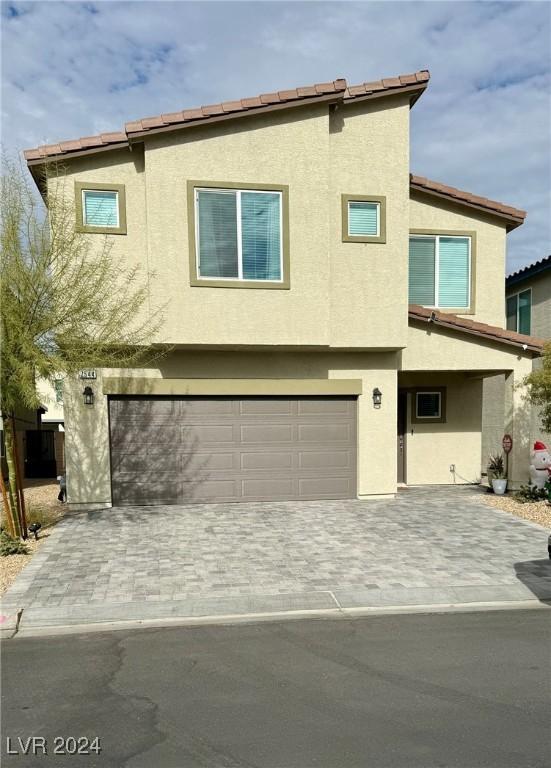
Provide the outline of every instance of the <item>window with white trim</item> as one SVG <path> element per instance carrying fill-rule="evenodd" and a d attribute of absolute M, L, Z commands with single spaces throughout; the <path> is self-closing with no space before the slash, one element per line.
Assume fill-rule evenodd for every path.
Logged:
<path fill-rule="evenodd" d="M 531 311 L 532 301 L 531 288 L 527 290 L 508 296 L 506 300 L 506 329 L 529 335 L 531 332 Z"/>
<path fill-rule="evenodd" d="M 348 200 L 348 237 L 358 237 L 365 236 L 378 237 L 380 233 L 380 204 L 377 202 Z"/>
<path fill-rule="evenodd" d="M 246 189 L 203 188 L 198 187 L 194 189 L 195 199 L 195 231 L 197 278 L 213 280 L 283 282 L 283 243 L 282 192 Z"/>
<path fill-rule="evenodd" d="M 434 308 L 465 310 L 471 307 L 471 293 L 472 245 L 470 236 L 440 235 L 412 235 L 409 241 L 409 303 Z"/>

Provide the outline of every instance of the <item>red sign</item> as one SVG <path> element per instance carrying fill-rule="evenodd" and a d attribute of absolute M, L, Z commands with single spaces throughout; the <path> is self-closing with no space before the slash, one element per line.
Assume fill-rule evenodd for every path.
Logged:
<path fill-rule="evenodd" d="M 512 449 L 513 442 L 512 438 L 509 434 L 505 434 L 502 440 L 502 447 L 506 454 L 508 454 Z"/>

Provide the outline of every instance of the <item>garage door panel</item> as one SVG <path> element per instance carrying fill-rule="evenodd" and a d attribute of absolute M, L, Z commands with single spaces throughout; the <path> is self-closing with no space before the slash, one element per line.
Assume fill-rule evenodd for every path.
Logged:
<path fill-rule="evenodd" d="M 299 442 L 313 442 L 323 444 L 339 442 L 350 442 L 351 438 L 351 425 L 347 423 L 339 423 L 329 422 L 327 423 L 303 424 L 298 424 L 298 438 Z"/>
<path fill-rule="evenodd" d="M 183 492 L 185 496 L 185 500 L 192 501 L 214 501 L 239 500 L 238 481 L 230 478 L 222 479 L 203 478 L 199 481 L 187 481 L 183 483 Z"/>
<path fill-rule="evenodd" d="M 211 425 L 194 425 L 182 428 L 182 435 L 184 440 L 189 441 L 195 440 L 204 445 L 211 443 L 218 445 L 221 443 L 233 443 L 234 439 L 234 433 L 233 424 L 213 424 Z"/>
<path fill-rule="evenodd" d="M 326 451 L 300 451 L 298 454 L 298 464 L 301 469 L 336 468 L 346 468 L 350 467 L 352 460 L 351 451 Z"/>
<path fill-rule="evenodd" d="M 242 480 L 241 490 L 243 498 L 258 499 L 281 499 L 293 497 L 295 489 L 295 479 L 287 477 L 280 478 L 268 477 L 266 478 L 252 478 Z"/>
<path fill-rule="evenodd" d="M 281 452 L 277 452 L 267 449 L 261 452 L 248 452 L 240 454 L 242 470 L 267 470 L 271 471 L 293 469 L 294 455 L 293 451 Z"/>
<path fill-rule="evenodd" d="M 323 494 L 324 498 L 343 498 L 352 493 L 350 486 L 350 479 L 346 477 L 334 477 L 299 478 L 299 492 L 301 496 L 315 496 L 320 497 L 319 494 Z"/>
<path fill-rule="evenodd" d="M 239 406 L 239 412 L 241 416 L 264 414 L 271 416 L 275 414 L 287 416 L 292 415 L 296 410 L 296 402 L 288 400 L 273 398 L 275 399 L 241 400 Z"/>
<path fill-rule="evenodd" d="M 242 426 L 240 431 L 242 443 L 252 443 L 267 444 L 293 442 L 293 425 L 289 424 L 260 424 L 258 425 L 246 425 Z"/>
<path fill-rule="evenodd" d="M 175 504 L 184 502 L 337 498 L 348 498 L 356 496 L 356 401 L 352 398 L 139 398 L 111 398 L 110 403 L 111 458 L 113 499 L 114 504 Z"/>
<path fill-rule="evenodd" d="M 318 398 L 314 399 L 298 401 L 297 406 L 298 415 L 300 416 L 312 414 L 317 415 L 322 415 L 325 417 L 330 417 L 334 415 L 348 415 L 352 416 L 353 411 L 351 407 L 355 405 L 354 402 L 332 398 Z"/>

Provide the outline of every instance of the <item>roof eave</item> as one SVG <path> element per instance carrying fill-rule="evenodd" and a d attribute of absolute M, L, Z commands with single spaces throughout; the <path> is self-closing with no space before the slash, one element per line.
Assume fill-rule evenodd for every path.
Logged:
<path fill-rule="evenodd" d="M 429 81 L 423 83 L 415 84 L 408 86 L 400 86 L 393 89 L 383 89 L 366 94 L 362 96 L 345 96 L 343 100 L 344 104 L 353 103 L 357 103 L 382 98 L 388 98 L 394 96 L 410 95 L 410 108 L 413 106 L 427 88 Z"/>
<path fill-rule="evenodd" d="M 193 120 L 161 126 L 157 128 L 147 128 L 140 131 L 126 131 L 130 142 L 134 139 L 141 139 L 161 133 L 173 132 L 185 129 L 203 126 L 236 119 L 241 119 L 252 116 L 281 111 L 292 108 L 296 108 L 319 104 L 341 103 L 343 99 L 343 91 L 292 101 L 252 108 L 245 111 L 239 111 L 199 118 Z"/>
<path fill-rule="evenodd" d="M 435 190 L 429 189 L 421 185 L 410 182 L 410 189 L 422 194 L 431 196 L 462 206 L 477 210 L 490 216 L 498 218 L 506 222 L 506 228 L 507 232 L 511 231 L 524 223 L 524 218 L 517 217 L 465 200 Z"/>
<path fill-rule="evenodd" d="M 542 273 L 551 270 L 551 256 L 550 256 L 540 262 L 527 267 L 519 272 L 506 277 L 505 282 L 506 288 L 513 286 L 535 277 Z"/>
<path fill-rule="evenodd" d="M 542 354 L 543 348 L 540 344 L 536 345 L 530 342 L 517 341 L 485 333 L 475 329 L 457 325 L 452 322 L 447 322 L 441 315 L 436 319 L 432 320 L 424 314 L 419 314 L 410 309 L 408 313 L 409 321 L 419 322 L 426 325 L 430 323 L 435 328 L 439 327 L 447 329 L 457 333 L 469 335 L 484 339 L 490 342 L 507 346 L 511 346 L 524 352 L 530 352 L 538 356 Z"/>

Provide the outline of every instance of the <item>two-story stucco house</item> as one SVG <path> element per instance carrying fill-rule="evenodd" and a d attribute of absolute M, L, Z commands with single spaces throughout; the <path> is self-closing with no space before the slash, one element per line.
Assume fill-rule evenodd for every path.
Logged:
<path fill-rule="evenodd" d="M 350 87 L 341 80 L 127 122 L 125 130 L 27 150 L 26 160 L 36 179 L 47 163 L 62 161 L 75 203 L 75 224 L 93 238 L 110 237 L 113 257 L 154 271 L 149 286 L 152 307 L 168 301 L 165 323 L 157 341 L 173 348 L 153 369 L 97 371 L 92 405 L 83 398 L 83 381 L 66 382 L 64 397 L 69 502 L 86 505 L 178 503 L 188 501 L 278 500 L 368 497 L 395 493 L 399 484 L 438 484 L 474 482 L 480 477 L 483 379 L 499 373 L 506 375 L 504 430 L 514 435 L 509 474 L 514 484 L 527 479 L 528 448 L 520 383 L 542 348 L 539 339 L 504 330 L 505 302 L 503 291 L 506 233 L 524 222 L 521 210 L 409 174 L 410 111 L 429 84 L 429 72 L 425 71 Z"/>

